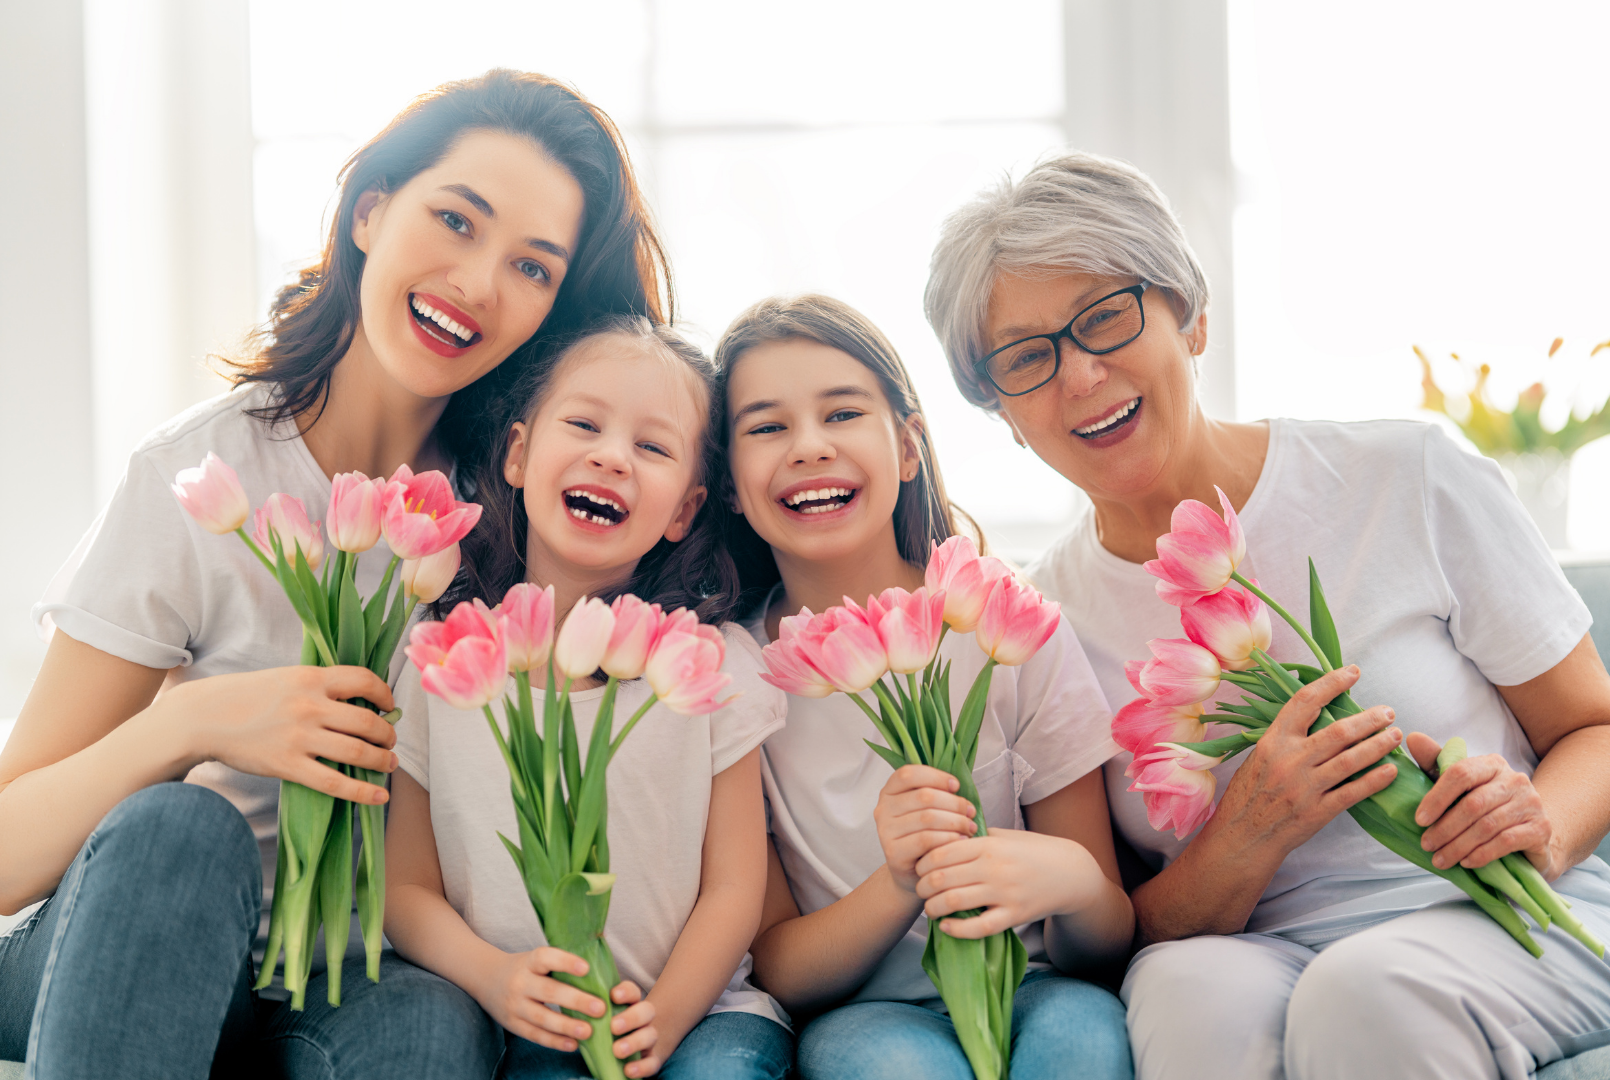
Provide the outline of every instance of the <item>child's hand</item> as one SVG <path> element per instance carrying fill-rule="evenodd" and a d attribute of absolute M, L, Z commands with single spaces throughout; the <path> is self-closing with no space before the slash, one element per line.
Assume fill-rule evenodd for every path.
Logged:
<path fill-rule="evenodd" d="M 592 1033 L 588 1023 L 547 1008 L 550 1003 L 594 1017 L 602 1017 L 606 1011 L 604 1001 L 549 976 L 553 971 L 583 976 L 588 972 L 588 963 L 571 953 L 545 946 L 523 953 L 510 954 L 485 983 L 482 993 L 476 995 L 480 1005 L 505 1029 L 522 1038 L 554 1050 L 571 1052 Z M 617 1001 L 623 988 L 631 984 L 623 984 L 614 991 Z"/>
<path fill-rule="evenodd" d="M 643 1055 L 639 1060 L 626 1063 L 624 1067 L 625 1076 L 634 1078 L 656 1075 L 664 1060 L 657 1051 L 658 1033 L 652 1023 L 656 1011 L 653 1003 L 644 999 L 640 987 L 628 980 L 624 980 L 611 991 L 611 996 L 616 1005 L 630 1005 L 612 1019 L 611 1033 L 619 1037 L 613 1044 L 615 1057 L 624 1059 L 639 1051 Z"/>
<path fill-rule="evenodd" d="M 938 769 L 920 765 L 906 765 L 895 771 L 882 790 L 874 814 L 879 838 L 891 875 L 898 887 L 915 892 L 919 875 L 915 864 L 934 849 L 975 835 L 974 807 L 954 793 L 960 785 L 955 777 Z"/>
<path fill-rule="evenodd" d="M 1052 915 L 1076 913 L 1099 899 L 1109 882 L 1088 850 L 1073 840 L 1030 831 L 991 827 L 988 836 L 964 840 L 931 850 L 917 864 L 917 895 L 925 900 L 924 912 L 931 920 L 975 908 L 987 909 L 980 915 L 965 919 L 944 919 L 939 926 L 944 932 L 958 938 L 980 938 Z"/>

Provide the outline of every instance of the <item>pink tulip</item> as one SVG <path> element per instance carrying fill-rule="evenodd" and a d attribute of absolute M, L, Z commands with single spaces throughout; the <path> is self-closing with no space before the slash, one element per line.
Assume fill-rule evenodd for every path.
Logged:
<path fill-rule="evenodd" d="M 1213 816 L 1216 779 L 1208 770 L 1185 767 L 1178 748 L 1160 748 L 1135 758 L 1125 771 L 1133 781 L 1129 790 L 1143 792 L 1149 824 L 1157 831 L 1174 830 L 1177 839 L 1183 840 Z"/>
<path fill-rule="evenodd" d="M 715 711 L 732 698 L 720 696 L 733 679 L 720 669 L 724 659 L 725 641 L 717 628 L 698 623 L 696 618 L 691 626 L 680 618 L 656 639 L 642 672 L 659 700 L 674 712 L 685 716 L 703 715 Z"/>
<path fill-rule="evenodd" d="M 1013 576 L 1006 576 L 996 581 L 990 591 L 977 625 L 976 637 L 980 647 L 998 663 L 1007 666 L 1021 665 L 1035 654 L 1052 636 L 1060 618 L 1060 604 L 1046 600 L 1036 589 Z"/>
<path fill-rule="evenodd" d="M 665 620 L 659 604 L 649 604 L 629 593 L 616 598 L 611 607 L 614 620 L 612 633 L 600 666 L 607 674 L 619 679 L 635 679 L 642 676 L 651 650 Z"/>
<path fill-rule="evenodd" d="M 511 672 L 541 670 L 547 663 L 554 641 L 554 591 L 552 586 L 542 588 L 530 583 L 520 583 L 511 588 L 493 614 L 503 619 L 503 636 L 507 653 L 508 668 Z"/>
<path fill-rule="evenodd" d="M 797 649 L 807 663 L 842 692 L 855 693 L 866 690 L 888 671 L 888 659 L 878 635 L 859 608 L 852 605 L 847 607 L 836 606 L 816 616 L 796 634 Z"/>
<path fill-rule="evenodd" d="M 834 684 L 812 666 L 798 648 L 799 634 L 814 617 L 808 608 L 802 608 L 798 616 L 784 617 L 780 622 L 779 639 L 762 648 L 762 656 L 768 670 L 760 675 L 763 680 L 787 693 L 803 697 L 817 698 L 829 696 L 837 690 Z"/>
<path fill-rule="evenodd" d="M 599 599 L 582 597 L 573 607 L 558 632 L 553 651 L 553 662 L 558 673 L 572 679 L 590 678 L 598 670 L 610 643 L 614 625 L 614 616 L 609 606 Z"/>
<path fill-rule="evenodd" d="M 865 612 L 886 653 L 890 670 L 901 674 L 922 671 L 933 658 L 944 626 L 945 594 L 921 587 L 914 593 L 893 586 L 876 597 L 869 597 Z"/>
<path fill-rule="evenodd" d="M 1271 625 L 1269 612 L 1263 602 L 1239 585 L 1233 584 L 1217 592 L 1204 596 L 1181 608 L 1181 621 L 1188 639 L 1214 653 L 1225 668 L 1232 670 L 1247 670 L 1257 665 L 1252 655 L 1254 648 L 1268 652 L 1271 644 Z"/>
<path fill-rule="evenodd" d="M 1203 711 L 1200 704 L 1177 706 L 1159 705 L 1143 697 L 1133 700 L 1118 710 L 1111 723 L 1112 737 L 1122 748 L 1138 755 L 1148 752 L 1160 742 L 1199 742 L 1205 738 L 1206 728 L 1201 718 Z"/>
<path fill-rule="evenodd" d="M 1217 657 L 1206 648 L 1184 639 L 1152 639 L 1147 643 L 1154 657 L 1141 667 L 1137 680 L 1143 694 L 1155 705 L 1189 705 L 1207 700 L 1217 692 L 1221 671 Z"/>
<path fill-rule="evenodd" d="M 181 470 L 176 476 L 172 489 L 184 510 L 206 531 L 219 535 L 230 533 L 241 527 L 250 515 L 249 501 L 234 471 L 212 452 L 208 452 L 200 466 Z"/>
<path fill-rule="evenodd" d="M 421 622 L 413 628 L 405 653 L 420 671 L 423 688 L 455 708 L 479 709 L 501 695 L 507 676 L 507 662 L 502 638 L 473 603 L 465 602 L 457 605 L 444 622 Z"/>
<path fill-rule="evenodd" d="M 451 584 L 459 569 L 461 560 L 460 546 L 456 543 L 435 553 L 419 559 L 403 561 L 400 568 L 401 579 L 405 591 L 423 603 L 433 603 L 440 598 Z"/>
<path fill-rule="evenodd" d="M 415 475 L 406 464 L 399 466 L 385 487 L 382 530 L 393 554 L 402 559 L 420 558 L 461 540 L 477 522 L 482 511 L 481 505 L 456 501 L 445 475 L 434 470 Z"/>
<path fill-rule="evenodd" d="M 1203 503 L 1186 499 L 1176 506 L 1171 517 L 1171 531 L 1157 540 L 1158 559 L 1144 563 L 1144 569 L 1158 578 L 1157 591 L 1164 602 L 1180 607 L 1224 587 L 1246 554 L 1245 539 L 1238 519 L 1225 494 L 1215 486 L 1223 511 L 1222 518 Z"/>
<path fill-rule="evenodd" d="M 317 570 L 323 559 L 323 541 L 320 523 L 309 521 L 302 501 L 297 497 L 282 493 L 277 493 L 270 496 L 263 506 L 259 507 L 253 518 L 253 538 L 266 555 L 272 555 L 273 547 L 271 536 L 277 538 L 287 562 L 295 567 L 294 553 L 300 549 L 310 569 Z"/>
<path fill-rule="evenodd" d="M 1010 568 L 999 559 L 979 555 L 973 540 L 957 534 L 934 548 L 925 572 L 925 584 L 930 593 L 943 592 L 945 596 L 944 621 L 957 631 L 964 633 L 973 631 L 977 625 L 992 586 L 998 580 L 1012 575 Z"/>
<path fill-rule="evenodd" d="M 326 520 L 332 546 L 339 550 L 354 553 L 364 552 L 373 547 L 380 537 L 382 512 L 386 485 L 385 480 L 371 480 L 359 471 L 335 475 Z"/>

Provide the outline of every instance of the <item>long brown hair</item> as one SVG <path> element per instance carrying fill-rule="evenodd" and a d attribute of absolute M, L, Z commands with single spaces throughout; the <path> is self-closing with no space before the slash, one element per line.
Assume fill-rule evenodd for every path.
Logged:
<path fill-rule="evenodd" d="M 723 452 L 731 441 L 726 422 L 726 394 L 733 367 L 747 350 L 768 342 L 805 338 L 844 352 L 875 374 L 898 421 L 903 423 L 915 414 L 921 421 L 923 411 L 911 377 L 889 339 L 863 314 L 841 301 L 816 293 L 789 298 L 768 298 L 751 305 L 728 326 L 716 348 L 715 362 L 719 371 Z M 893 516 L 898 551 L 903 559 L 916 567 L 926 566 L 933 543 L 942 543 L 956 532 L 959 515 L 982 546 L 983 537 L 974 520 L 948 499 L 926 422 L 917 424 L 915 432 L 920 457 L 917 477 L 901 484 Z M 730 468 L 723 468 L 709 498 L 721 517 L 727 544 L 739 574 L 742 604 L 757 603 L 780 577 L 770 546 L 754 530 L 743 515 L 732 511 L 734 496 Z"/>
<path fill-rule="evenodd" d="M 585 209 L 577 252 L 543 328 L 499 366 L 453 395 L 436 429 L 444 449 L 457 461 L 478 462 L 501 428 L 508 392 L 541 351 L 543 340 L 562 337 L 602 315 L 628 312 L 658 320 L 672 318 L 674 300 L 669 266 L 630 167 L 623 141 L 610 118 L 570 87 L 540 74 L 494 69 L 478 77 L 447 83 L 416 99 L 342 166 L 340 201 L 319 261 L 301 271 L 298 281 L 281 289 L 271 307 L 269 323 L 255 336 L 256 354 L 235 363 L 237 382 L 268 382 L 276 391 L 258 417 L 270 424 L 322 408 L 332 371 L 348 349 L 360 319 L 360 286 L 366 257 L 351 238 L 356 206 L 365 191 L 392 192 L 438 162 L 467 130 L 490 130 L 530 138 L 573 176 L 584 193 Z"/>
<path fill-rule="evenodd" d="M 500 439 L 480 464 L 475 497 L 485 509 L 476 527 L 461 543 L 461 571 L 450 588 L 436 604 L 436 617 L 444 617 L 458 602 L 479 597 L 490 605 L 499 602 L 510 587 L 527 579 L 526 557 L 528 520 L 522 490 L 509 485 L 504 473 L 505 454 L 514 422 L 531 423 L 544 402 L 562 365 L 585 344 L 605 336 L 623 337 L 667 354 L 672 363 L 686 363 L 700 383 L 706 403 L 694 482 L 711 486 L 726 470 L 720 432 L 725 407 L 712 360 L 673 330 L 640 316 L 612 315 L 548 346 L 547 352 L 525 370 L 511 398 L 520 404 L 503 425 Z M 595 595 L 607 602 L 628 592 L 668 610 L 683 606 L 694 610 L 702 622 L 718 624 L 736 617 L 739 594 L 738 573 L 723 544 L 713 496 L 701 507 L 682 541 L 661 540 L 640 559 L 630 578 Z"/>

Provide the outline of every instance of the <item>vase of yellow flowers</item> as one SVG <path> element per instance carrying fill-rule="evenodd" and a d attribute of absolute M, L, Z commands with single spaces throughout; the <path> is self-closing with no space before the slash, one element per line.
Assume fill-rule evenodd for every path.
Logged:
<path fill-rule="evenodd" d="M 1540 416 L 1548 392 L 1540 381 L 1519 392 L 1515 406 L 1508 412 L 1497 407 L 1488 396 L 1489 365 L 1474 366 L 1452 354 L 1462 368 L 1473 371 L 1469 390 L 1448 394 L 1435 381 L 1429 360 L 1418 346 L 1413 347 L 1422 367 L 1423 408 L 1448 416 L 1480 452 L 1496 460 L 1551 548 L 1567 548 L 1566 530 L 1571 456 L 1581 447 L 1610 432 L 1610 398 L 1584 417 L 1573 411 L 1556 431 L 1547 429 Z M 1551 359 L 1560 350 L 1564 340 L 1556 337 L 1547 353 Z M 1610 340 L 1595 345 L 1590 357 L 1610 348 Z"/>

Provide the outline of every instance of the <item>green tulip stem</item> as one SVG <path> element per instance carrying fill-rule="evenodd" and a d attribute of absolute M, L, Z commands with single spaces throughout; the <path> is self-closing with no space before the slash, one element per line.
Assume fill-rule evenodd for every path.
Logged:
<path fill-rule="evenodd" d="M 1243 576 L 1237 571 L 1232 571 L 1231 578 L 1240 584 L 1261 600 L 1290 626 L 1311 650 L 1319 662 L 1321 669 L 1327 672 L 1334 670 L 1334 666 L 1306 628 L 1269 595 Z"/>
<path fill-rule="evenodd" d="M 277 576 L 277 572 L 274 562 L 266 557 L 253 540 L 245 531 L 243 525 L 235 530 L 236 534 L 241 538 L 252 552 L 269 571 Z"/>
<path fill-rule="evenodd" d="M 611 743 L 609 749 L 609 756 L 612 760 L 629 733 L 655 703 L 659 700 L 657 696 L 651 693 L 649 697 L 637 711 L 631 717 Z"/>

